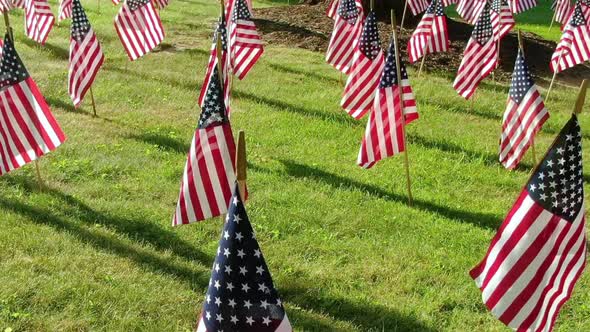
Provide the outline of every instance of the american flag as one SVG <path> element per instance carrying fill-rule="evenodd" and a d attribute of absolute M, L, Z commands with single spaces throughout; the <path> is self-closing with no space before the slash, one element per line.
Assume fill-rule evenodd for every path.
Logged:
<path fill-rule="evenodd" d="M 487 0 L 459 0 L 458 5 L 456 9 L 458 14 L 467 22 L 470 24 L 475 24 L 477 21 L 482 11 L 487 4 Z"/>
<path fill-rule="evenodd" d="M 483 301 L 492 314 L 505 324 L 518 331 L 551 331 L 561 307 L 569 298 L 576 282 L 585 266 L 586 252 L 584 197 L 581 138 L 580 129 L 577 118 L 573 115 L 558 136 L 542 161 L 537 167 L 492 241 L 485 258 L 470 273 L 477 286 L 482 292 Z"/>
<path fill-rule="evenodd" d="M 230 37 L 231 35 L 230 48 L 231 53 L 230 58 L 232 65 L 232 71 L 240 80 L 244 78 L 260 57 L 264 51 L 261 39 L 258 33 L 245 0 L 236 0 L 231 24 Z"/>
<path fill-rule="evenodd" d="M 291 332 L 292 328 L 288 319 L 282 302 L 274 285 L 270 271 L 266 263 L 241 198 L 236 184 L 222 232 L 216 257 L 212 267 L 211 276 L 201 315 L 196 332 L 239 331 L 278 332 Z"/>
<path fill-rule="evenodd" d="M 560 41 L 557 46 L 555 51 L 552 56 L 550 64 L 551 69 L 555 72 L 560 72 L 590 59 L 590 29 L 587 20 L 589 16 L 590 8 L 578 1 L 569 22 L 565 28 Z"/>
<path fill-rule="evenodd" d="M 25 9 L 25 30 L 27 37 L 43 45 L 46 41 L 49 34 L 53 26 L 55 18 L 50 8 L 47 0 L 26 0 Z"/>
<path fill-rule="evenodd" d="M 518 14 L 530 9 L 531 9 L 537 6 L 537 0 L 511 0 L 510 7 L 512 11 L 514 14 Z"/>
<path fill-rule="evenodd" d="M 14 7 L 14 5 L 11 0 L 0 0 L 0 12 L 3 12 L 12 10 Z"/>
<path fill-rule="evenodd" d="M 515 21 L 512 13 L 508 5 L 507 0 L 493 0 L 491 4 L 491 11 L 490 13 L 491 17 L 492 25 L 497 41 L 500 41 L 504 36 L 510 32 L 515 25 Z"/>
<path fill-rule="evenodd" d="M 408 51 L 410 62 L 413 63 L 426 54 L 448 51 L 449 45 L 449 41 L 446 17 L 444 13 L 444 8 L 441 0 L 433 0 L 411 37 L 408 43 Z"/>
<path fill-rule="evenodd" d="M 510 89 L 507 108 L 504 114 L 500 144 L 500 161 L 507 169 L 514 169 L 519 163 L 533 141 L 535 136 L 549 117 L 548 111 L 545 107 L 543 100 L 533 81 L 521 50 L 519 49 L 514 68 Z"/>
<path fill-rule="evenodd" d="M 62 21 L 64 20 L 72 17 L 72 0 L 61 0 L 60 3 L 59 8 L 58 21 Z"/>
<path fill-rule="evenodd" d="M 15 8 L 19 8 L 24 9 L 26 8 L 26 0 L 13 0 L 13 4 Z"/>
<path fill-rule="evenodd" d="M 464 98 L 469 99 L 475 92 L 480 82 L 492 72 L 496 67 L 498 61 L 497 50 L 497 44 L 492 26 L 490 14 L 490 8 L 487 4 L 475 25 L 473 32 L 464 52 L 461 64 L 459 68 L 457 76 L 454 82 L 454 88 Z"/>
<path fill-rule="evenodd" d="M 187 224 L 226 214 L 232 193 L 232 187 L 236 179 L 234 162 L 236 150 L 231 128 L 223 98 L 223 92 L 220 82 L 217 66 L 215 66 L 210 78 L 202 106 L 198 125 L 191 145 L 182 179 L 179 198 L 175 214 L 173 218 L 173 226 Z"/>
<path fill-rule="evenodd" d="M 121 41 L 129 57 L 132 61 L 137 59 L 149 52 L 162 42 L 164 38 L 164 31 L 158 14 L 150 0 L 126 0 L 115 19 L 115 27 Z"/>
<path fill-rule="evenodd" d="M 392 40 L 375 97 L 358 157 L 357 164 L 366 169 L 370 168 L 378 161 L 401 152 L 405 151 L 404 126 L 402 119 L 402 105 L 400 97 L 400 81 L 397 76 L 395 49 L 394 41 Z M 405 66 L 400 59 L 401 89 L 403 93 L 403 113 L 405 117 L 405 125 L 418 118 L 415 98 L 409 80 Z"/>
<path fill-rule="evenodd" d="M 379 75 L 382 71 L 384 66 L 384 58 L 379 37 L 375 12 L 370 12 L 365 21 L 363 29 L 358 44 L 355 49 L 350 75 L 347 80 L 342 100 L 341 105 L 348 113 L 356 119 L 362 118 L 371 108 L 374 98 L 376 90 L 379 84 Z"/>
<path fill-rule="evenodd" d="M 210 81 L 213 75 L 214 70 L 217 66 L 218 61 L 217 50 L 217 44 L 218 36 L 220 36 L 221 42 L 221 66 L 222 76 L 224 77 L 223 88 L 225 106 L 227 110 L 227 115 L 229 116 L 231 110 L 230 103 L 230 79 L 228 49 L 228 43 L 226 21 L 224 16 L 221 16 L 214 33 L 211 49 L 204 82 L 201 89 L 198 101 L 201 108 L 204 104 L 204 101 Z"/>
<path fill-rule="evenodd" d="M 334 23 L 334 27 L 326 54 L 326 61 L 344 74 L 349 74 L 350 72 L 355 49 L 362 30 L 363 24 L 362 18 L 363 14 L 362 2 L 358 0 L 340 0 Z"/>
<path fill-rule="evenodd" d="M 413 15 L 416 16 L 421 13 L 425 11 L 428 7 L 429 5 L 427 0 L 406 0 L 409 7 Z"/>
<path fill-rule="evenodd" d="M 572 5 L 571 0 L 554 0 L 552 4 L 552 8 L 555 12 L 555 21 L 556 21 L 562 24 L 566 24 L 571 13 L 573 8 Z"/>
<path fill-rule="evenodd" d="M 96 75 L 103 63 L 104 59 L 100 44 L 97 39 L 95 34 L 92 29 L 82 6 L 79 0 L 73 0 L 73 20 L 71 28 L 70 48 L 68 82 L 68 92 L 76 108 L 80 105 L 86 93 L 93 83 Z"/>
<path fill-rule="evenodd" d="M 326 10 L 326 16 L 328 16 L 330 18 L 335 19 L 336 17 L 337 12 L 339 4 L 339 0 L 331 0 Z"/>
<path fill-rule="evenodd" d="M 5 174 L 30 162 L 55 149 L 65 141 L 65 136 L 50 110 L 44 98 L 22 62 L 15 49 L 8 33 L 4 38 L 3 55 L 0 61 L 0 175 Z"/>

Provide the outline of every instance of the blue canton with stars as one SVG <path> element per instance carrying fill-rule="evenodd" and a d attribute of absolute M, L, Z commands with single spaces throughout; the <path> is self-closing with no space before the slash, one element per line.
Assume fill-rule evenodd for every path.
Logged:
<path fill-rule="evenodd" d="M 236 6 L 234 10 L 233 17 L 234 21 L 241 20 L 251 20 L 251 14 L 245 0 L 238 0 L 235 6 Z"/>
<path fill-rule="evenodd" d="M 381 51 L 381 47 L 377 25 L 377 22 L 375 12 L 370 12 L 365 21 L 360 40 L 359 44 L 359 48 L 364 55 L 372 60 L 374 60 L 378 56 Z"/>
<path fill-rule="evenodd" d="M 380 84 L 380 88 L 388 88 L 398 84 L 396 60 L 395 59 L 395 46 L 393 38 L 389 47 L 388 55 L 386 59 L 385 66 L 381 78 Z M 400 60 L 400 69 L 402 80 L 407 80 L 408 78 L 407 72 L 404 63 Z"/>
<path fill-rule="evenodd" d="M 72 8 L 73 16 L 71 30 L 71 37 L 77 41 L 82 42 L 90 30 L 91 28 L 89 21 L 87 17 L 79 0 L 73 0 Z"/>
<path fill-rule="evenodd" d="M 214 66 L 210 81 L 204 98 L 198 125 L 198 129 L 202 129 L 219 125 L 229 122 L 226 113 L 226 109 L 224 101 L 223 91 L 220 82 L 218 67 Z"/>
<path fill-rule="evenodd" d="M 480 45 L 484 45 L 492 38 L 493 34 L 493 30 L 491 20 L 489 3 L 485 5 L 485 6 L 479 18 L 476 23 L 473 31 L 472 36 Z"/>
<path fill-rule="evenodd" d="M 507 0 L 493 0 L 491 4 L 491 8 L 494 12 L 498 13 L 502 12 L 501 11 L 502 6 L 508 6 L 508 4 Z"/>
<path fill-rule="evenodd" d="M 218 248 L 217 255 L 214 263 L 202 314 L 202 318 L 208 331 L 214 332 L 223 331 L 254 331 L 259 332 L 274 331 L 280 324 L 285 317 L 283 305 L 274 286 L 270 273 L 257 241 L 239 194 L 239 190 L 236 184 Z"/>
<path fill-rule="evenodd" d="M 581 6 L 581 2 L 578 1 L 575 6 L 574 14 L 573 15 L 569 23 L 570 25 L 571 26 L 575 28 L 576 27 L 582 26 L 587 24 L 587 23 L 584 17 L 583 11 Z"/>
<path fill-rule="evenodd" d="M 576 115 L 572 115 L 572 117 L 559 134 L 554 143 L 531 177 L 526 187 L 530 196 L 545 209 L 568 221 L 573 222 L 583 206 L 584 197 L 582 155 L 582 144 L 580 128 Z"/>
<path fill-rule="evenodd" d="M 358 8 L 357 8 L 355 0 L 341 0 L 338 7 L 338 15 L 347 21 L 350 25 L 354 25 L 355 24 L 357 20 L 359 15 Z"/>
<path fill-rule="evenodd" d="M 443 5 L 441 0 L 433 0 L 431 4 L 429 6 L 426 11 L 426 14 L 434 14 L 437 16 L 443 16 L 444 14 L 444 5 Z"/>
<path fill-rule="evenodd" d="M 520 104 L 530 89 L 534 87 L 534 81 L 533 81 L 521 50 L 519 49 L 516 60 L 514 69 L 509 93 L 512 100 L 518 104 Z"/>
<path fill-rule="evenodd" d="M 3 91 L 7 89 L 11 86 L 19 83 L 29 78 L 29 74 L 17 53 L 15 49 L 12 40 L 7 32 L 4 39 L 3 54 L 0 63 L 0 91 Z"/>
<path fill-rule="evenodd" d="M 128 7 L 131 11 L 134 11 L 143 6 L 149 4 L 151 0 L 127 0 L 126 3 Z"/>

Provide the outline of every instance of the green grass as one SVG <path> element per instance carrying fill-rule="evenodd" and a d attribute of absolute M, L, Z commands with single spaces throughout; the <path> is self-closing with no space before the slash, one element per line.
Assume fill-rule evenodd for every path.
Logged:
<path fill-rule="evenodd" d="M 531 165 L 530 156 L 519 170 L 508 172 L 496 162 L 499 131 L 507 91 L 506 84 L 484 83 L 478 93 L 476 103 L 466 102 L 456 95 L 447 76 L 430 74 L 418 79 L 410 68 L 422 118 L 408 127 L 415 206 L 407 206 L 402 157 L 389 158 L 367 172 L 354 165 L 366 122 L 353 120 L 338 107 L 341 90 L 338 73 L 323 62 L 323 54 L 297 49 L 268 46 L 264 57 L 244 82 L 235 82 L 233 128 L 247 131 L 250 200 L 247 207 L 261 245 L 296 331 L 507 331 L 485 309 L 467 271 L 482 258 L 493 235 L 527 178 Z M 39 162 L 47 189 L 39 191 L 32 164 L 0 178 L 0 328 L 15 331 L 191 331 L 200 310 L 221 228 L 220 219 L 178 228 L 170 227 L 186 155 L 198 115 L 195 102 L 207 59 L 211 30 L 218 9 L 215 2 L 176 0 L 162 14 L 167 34 L 163 51 L 153 53 L 134 63 L 128 63 L 111 24 L 117 9 L 103 2 L 99 15 L 95 1 L 83 2 L 108 58 L 94 86 L 99 118 L 92 117 L 88 100 L 79 111 L 71 108 L 66 86 L 69 21 L 53 31 L 45 48 L 24 40 L 22 30 L 22 12 L 11 13 L 19 51 L 68 136 L 68 142 Z M 558 319 L 557 331 L 590 331 L 590 276 L 585 273 Z M 552 115 L 536 143 L 542 152 L 567 120 L 576 94 L 574 89 L 559 86 L 548 105 Z M 590 121 L 585 113 L 581 116 L 585 145 L 590 144 Z"/>

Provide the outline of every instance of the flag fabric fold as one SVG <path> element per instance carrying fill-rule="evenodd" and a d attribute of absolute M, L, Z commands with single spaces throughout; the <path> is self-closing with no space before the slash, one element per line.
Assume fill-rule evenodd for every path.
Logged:
<path fill-rule="evenodd" d="M 514 14 L 518 14 L 533 8 L 537 6 L 537 0 L 511 0 L 510 5 L 511 10 Z"/>
<path fill-rule="evenodd" d="M 361 0 L 339 0 L 335 18 L 334 26 L 326 54 L 326 61 L 335 68 L 345 74 L 349 74 L 350 72 L 355 50 L 363 27 L 363 9 Z"/>
<path fill-rule="evenodd" d="M 337 12 L 339 4 L 339 0 L 331 0 L 326 10 L 326 16 L 332 19 L 335 19 L 336 17 Z"/>
<path fill-rule="evenodd" d="M 85 95 L 92 85 L 96 76 L 104 61 L 104 56 L 99 42 L 94 32 L 79 0 L 73 0 L 73 17 L 71 31 L 68 80 L 68 91 L 74 105 L 76 108 L 80 105 Z"/>
<path fill-rule="evenodd" d="M 72 0 L 61 0 L 59 4 L 58 17 L 58 21 L 61 21 L 60 22 L 64 20 L 72 17 Z"/>
<path fill-rule="evenodd" d="M 122 44 L 130 60 L 136 60 L 151 51 L 163 41 L 164 37 L 164 32 L 160 17 L 154 6 L 150 0 L 126 0 L 115 19 L 115 28 Z"/>
<path fill-rule="evenodd" d="M 502 38 L 512 30 L 516 23 L 507 1 L 508 0 L 493 0 L 491 4 L 491 10 L 490 12 L 493 30 L 497 41 L 501 41 Z"/>
<path fill-rule="evenodd" d="M 11 10 L 15 7 L 12 1 L 13 0 L 0 0 L 0 12 L 10 11 Z"/>
<path fill-rule="evenodd" d="M 420 22 L 408 42 L 407 46 L 410 62 L 413 63 L 417 61 L 423 56 L 427 54 L 449 51 L 449 40 L 446 17 L 442 0 L 433 0 L 423 16 Z"/>
<path fill-rule="evenodd" d="M 406 0 L 409 8 L 413 15 L 416 16 L 423 12 L 428 8 L 429 4 L 428 0 Z"/>
<path fill-rule="evenodd" d="M 472 35 L 463 54 L 463 58 L 453 85 L 456 91 L 467 100 L 474 94 L 480 82 L 484 79 L 496 68 L 498 61 L 497 46 L 497 42 L 491 21 L 490 8 L 487 4 L 475 25 Z"/>
<path fill-rule="evenodd" d="M 567 24 L 568 20 L 573 9 L 572 5 L 571 0 L 554 0 L 552 4 L 552 8 L 555 12 L 555 21 L 558 22 L 563 25 Z"/>
<path fill-rule="evenodd" d="M 459 0 L 458 4 L 456 9 L 458 14 L 468 23 L 474 25 L 477 21 L 487 2 L 487 0 Z"/>
<path fill-rule="evenodd" d="M 534 140 L 535 136 L 549 117 L 548 111 L 545 107 L 543 100 L 532 78 L 521 50 L 519 49 L 516 60 L 510 88 L 509 96 L 506 110 L 504 114 L 502 128 L 502 133 L 500 141 L 500 162 L 508 169 L 514 169 L 520 162 Z"/>
<path fill-rule="evenodd" d="M 379 37 L 375 12 L 370 12 L 365 21 L 363 29 L 358 43 L 355 50 L 350 74 L 347 80 L 342 99 L 341 106 L 353 117 L 357 120 L 361 118 L 371 109 L 376 90 L 379 84 L 380 77 L 379 76 L 383 69 L 384 63 L 384 58 Z"/>
<path fill-rule="evenodd" d="M 0 175 L 5 174 L 37 159 L 55 149 L 65 141 L 66 137 L 50 110 L 44 98 L 19 57 L 8 34 L 6 33 L 0 63 Z"/>
<path fill-rule="evenodd" d="M 405 126 L 418 118 L 416 102 L 404 63 L 400 60 L 401 80 L 397 76 L 397 70 L 394 40 L 392 40 L 389 47 L 389 51 L 376 93 L 357 161 L 358 165 L 367 169 L 373 167 L 375 163 L 383 159 L 405 151 Z M 403 95 L 400 97 L 400 88 Z M 403 107 L 401 100 L 403 96 Z"/>
<path fill-rule="evenodd" d="M 178 202 L 173 221 L 174 226 L 197 222 L 227 213 L 228 206 L 232 195 L 232 187 L 236 179 L 235 170 L 235 144 L 224 101 L 219 70 L 215 66 L 209 79 L 201 110 L 199 121 L 189 151 L 181 184 Z"/>
<path fill-rule="evenodd" d="M 25 0 L 25 30 L 26 36 L 40 44 L 44 45 L 53 26 L 55 19 L 47 0 Z"/>
<path fill-rule="evenodd" d="M 578 1 L 575 6 L 572 14 L 567 25 L 566 25 L 561 38 L 551 58 L 550 66 L 553 71 L 558 73 L 566 69 L 573 67 L 590 59 L 590 28 L 588 25 L 588 18 L 590 18 L 590 7 Z"/>
<path fill-rule="evenodd" d="M 586 262 L 585 212 L 582 160 L 582 142 L 580 129 L 576 115 L 572 117 L 559 134 L 545 156 L 536 168 L 511 210 L 494 237 L 484 258 L 470 273 L 477 286 L 481 290 L 483 302 L 495 317 L 508 326 L 519 331 L 551 331 L 562 306 L 569 298 Z"/>
<path fill-rule="evenodd" d="M 220 239 L 216 257 L 212 267 L 211 276 L 201 315 L 196 332 L 239 331 L 276 332 L 291 332 L 292 330 L 282 302 L 274 285 L 271 274 L 260 247 L 239 193 L 239 186 L 235 184 L 229 208 Z"/>
<path fill-rule="evenodd" d="M 245 0 L 235 0 L 231 24 L 230 37 L 230 56 L 232 72 L 241 80 L 245 77 L 258 60 L 264 51 L 262 41 L 257 31 L 256 26 L 253 21 L 250 11 Z"/>

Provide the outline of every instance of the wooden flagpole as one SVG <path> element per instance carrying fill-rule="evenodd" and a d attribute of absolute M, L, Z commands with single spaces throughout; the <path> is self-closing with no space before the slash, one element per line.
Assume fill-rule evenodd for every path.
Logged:
<path fill-rule="evenodd" d="M 93 116 L 96 117 L 97 117 L 96 105 L 93 93 L 92 86 L 89 89 L 91 99 L 93 110 Z"/>
<path fill-rule="evenodd" d="M 557 68 L 554 68 L 554 71 L 555 70 L 546 95 L 545 98 L 545 103 L 547 103 L 549 99 L 550 93 L 553 87 L 556 77 L 558 73 L 557 70 L 559 67 L 561 60 L 562 60 L 563 52 L 559 56 L 557 64 Z"/>
<path fill-rule="evenodd" d="M 418 76 L 419 79 L 421 76 L 421 75 L 425 62 L 427 54 L 425 53 L 423 56 L 419 69 Z"/>
<path fill-rule="evenodd" d="M 246 144 L 245 137 L 245 132 L 241 129 L 238 134 L 237 146 L 236 157 L 236 175 L 240 193 L 241 198 L 245 203 L 246 197 L 247 168 Z"/>
<path fill-rule="evenodd" d="M 532 155 L 533 165 L 537 165 L 537 159 L 535 147 L 535 139 L 536 138 L 532 137 L 531 142 L 531 151 Z M 518 47 L 521 52 L 522 52 L 523 56 L 525 55 L 523 44 L 523 39 L 520 28 L 517 31 L 518 43 Z"/>
<path fill-rule="evenodd" d="M 370 0 L 370 11 L 374 11 L 374 0 Z"/>
<path fill-rule="evenodd" d="M 396 73 L 398 82 L 397 87 L 399 89 L 400 103 L 402 115 L 401 116 L 402 127 L 402 132 L 405 145 L 404 158 L 404 166 L 406 175 L 408 196 L 409 205 L 412 206 L 413 204 L 413 198 L 411 188 L 411 181 L 409 163 L 408 148 L 408 144 L 406 138 L 406 131 L 405 126 L 406 126 L 404 110 L 404 102 L 402 86 L 402 80 L 400 62 L 399 46 L 396 25 L 395 12 L 391 9 L 391 23 L 393 32 L 393 36 L 395 48 Z"/>
<path fill-rule="evenodd" d="M 553 25 L 556 19 L 557 12 L 557 8 L 555 8 L 553 16 L 551 21 L 550 26 L 548 30 L 549 31 L 551 31 Z"/>
<path fill-rule="evenodd" d="M 400 26 L 400 34 L 403 29 L 408 6 L 408 0 L 406 0 L 402 16 L 402 18 Z M 394 29 L 395 31 L 395 26 Z"/>
<path fill-rule="evenodd" d="M 585 102 L 587 90 L 589 85 L 590 81 L 586 79 L 584 79 L 581 84 L 580 88 L 579 89 L 578 96 L 575 104 L 574 107 L 573 113 L 576 114 L 580 114 L 582 111 Z"/>
<path fill-rule="evenodd" d="M 10 24 L 10 20 L 9 18 L 8 11 L 4 11 L 3 13 L 6 29 L 9 35 L 9 37 L 13 44 L 14 44 L 14 37 L 12 28 Z M 34 162 L 35 166 L 35 170 L 39 189 L 43 189 L 43 183 L 40 170 L 39 161 L 37 158 Z"/>

